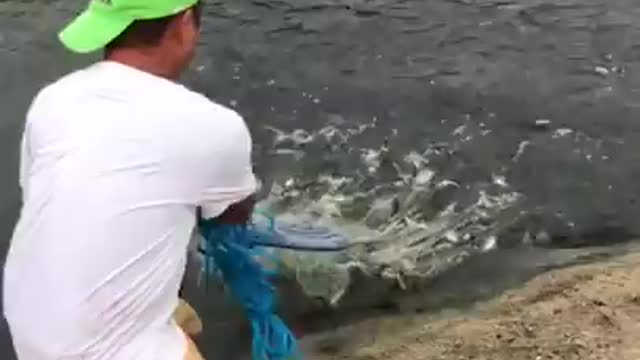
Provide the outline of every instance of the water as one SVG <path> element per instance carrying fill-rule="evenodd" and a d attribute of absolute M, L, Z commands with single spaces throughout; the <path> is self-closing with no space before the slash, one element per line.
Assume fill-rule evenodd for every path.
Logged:
<path fill-rule="evenodd" d="M 435 276 L 462 261 L 494 249 L 533 247 L 573 247 L 626 241 L 637 236 L 639 149 L 637 116 L 640 43 L 639 6 L 630 0 L 487 0 L 398 0 L 256 0 L 210 1 L 206 5 L 201 51 L 185 80 L 192 86 L 224 104 L 235 107 L 246 117 L 255 139 L 255 168 L 264 182 L 263 204 L 285 215 L 307 216 L 342 228 L 360 241 L 369 242 L 338 258 L 314 259 L 332 271 L 297 271 L 306 292 L 341 302 L 352 275 L 363 271 L 410 288 L 415 277 Z M 0 1 L 0 85 L 2 89 L 0 131 L 4 176 L 0 177 L 0 234 L 8 240 L 18 210 L 17 149 L 24 113 L 33 94 L 46 82 L 96 58 L 67 55 L 55 42 L 55 30 L 79 8 L 80 0 L 12 1 Z M 216 330 L 221 304 L 200 296 L 193 301 L 205 308 L 208 327 Z M 208 354 L 227 352 L 220 338 L 205 346 Z M 293 256 L 287 258 L 294 266 L 301 260 Z"/>

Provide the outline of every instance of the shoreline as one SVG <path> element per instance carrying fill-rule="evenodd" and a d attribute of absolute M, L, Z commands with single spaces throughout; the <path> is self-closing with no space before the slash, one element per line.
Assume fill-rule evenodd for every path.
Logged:
<path fill-rule="evenodd" d="M 309 336 L 302 341 L 304 349 L 311 358 L 322 360 L 341 359 L 375 360 L 380 359 L 488 359 L 496 360 L 527 359 L 559 359 L 574 360 L 600 359 L 637 360 L 640 356 L 640 345 L 636 341 L 640 332 L 640 253 L 633 244 L 628 254 L 615 256 L 593 262 L 549 271 L 536 276 L 522 285 L 506 291 L 492 300 L 481 302 L 465 309 L 450 309 L 428 314 L 405 314 L 387 315 L 365 320 L 333 331 Z"/>

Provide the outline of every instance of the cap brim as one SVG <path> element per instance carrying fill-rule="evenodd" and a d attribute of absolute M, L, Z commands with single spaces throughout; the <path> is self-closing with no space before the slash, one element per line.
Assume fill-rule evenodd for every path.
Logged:
<path fill-rule="evenodd" d="M 60 32 L 59 37 L 60 41 L 70 50 L 79 53 L 89 53 L 103 48 L 110 42 L 123 32 L 134 20 L 116 16 L 112 14 L 100 12 L 93 9 L 89 8 L 80 15 L 69 24 Z"/>

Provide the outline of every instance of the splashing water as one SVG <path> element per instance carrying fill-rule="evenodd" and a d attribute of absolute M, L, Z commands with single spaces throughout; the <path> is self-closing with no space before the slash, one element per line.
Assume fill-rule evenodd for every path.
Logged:
<path fill-rule="evenodd" d="M 451 134 L 452 142 L 430 144 L 422 150 L 412 150 L 400 156 L 393 151 L 386 138 L 379 148 L 357 147 L 357 138 L 376 126 L 376 118 L 370 123 L 347 129 L 331 124 L 316 131 L 295 130 L 289 133 L 270 126 L 269 130 L 275 133 L 272 154 L 276 157 L 294 157 L 295 162 L 287 161 L 287 172 L 269 184 L 268 195 L 259 205 L 288 221 L 302 221 L 336 228 L 350 237 L 355 245 L 347 251 L 335 254 L 295 252 L 286 250 L 273 250 L 282 260 L 284 267 L 281 271 L 297 280 L 309 297 L 324 299 L 334 307 L 348 301 L 357 278 L 375 279 L 385 286 L 406 289 L 425 279 L 434 277 L 476 253 L 493 250 L 497 245 L 497 238 L 501 231 L 515 221 L 519 214 L 517 205 L 522 196 L 511 189 L 504 175 L 494 174 L 483 183 L 463 184 L 440 175 L 434 159 L 451 155 L 456 147 L 474 136 L 466 126 L 460 126 Z"/>

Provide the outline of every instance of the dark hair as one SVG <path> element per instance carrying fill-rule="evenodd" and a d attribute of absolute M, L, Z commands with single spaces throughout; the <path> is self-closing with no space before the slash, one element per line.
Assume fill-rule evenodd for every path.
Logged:
<path fill-rule="evenodd" d="M 162 18 L 147 20 L 136 20 L 123 32 L 108 44 L 105 48 L 107 52 L 118 47 L 152 47 L 158 45 L 160 41 L 168 29 L 171 22 L 184 12 Z M 200 26 L 202 9 L 201 1 L 199 1 L 191 8 L 193 11 L 194 19 L 197 26 Z"/>

